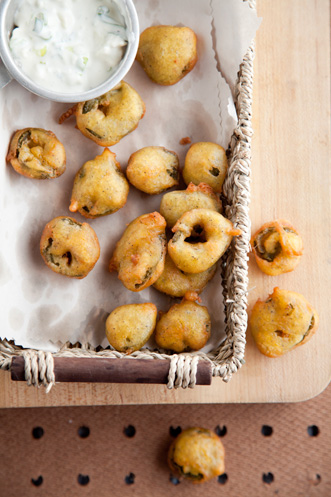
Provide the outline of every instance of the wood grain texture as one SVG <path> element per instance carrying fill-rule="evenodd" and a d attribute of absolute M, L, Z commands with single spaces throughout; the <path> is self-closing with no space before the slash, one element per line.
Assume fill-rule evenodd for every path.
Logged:
<path fill-rule="evenodd" d="M 168 384 L 168 377 L 170 361 L 159 359 L 152 360 L 144 359 L 121 359 L 99 358 L 80 358 L 54 357 L 54 373 L 57 382 L 83 382 L 109 383 L 164 384 Z M 196 385 L 210 385 L 212 378 L 211 366 L 209 362 L 203 361 L 199 361 L 197 366 L 196 381 Z M 13 357 L 11 368 L 11 379 L 14 381 L 25 381 L 24 360 L 22 356 Z"/>
<path fill-rule="evenodd" d="M 263 0 L 258 3 L 258 14 L 264 19 L 257 35 L 254 85 L 253 126 L 255 132 L 253 144 L 251 218 L 253 232 L 265 222 L 278 218 L 288 219 L 302 235 L 305 247 L 304 255 L 297 269 L 292 273 L 271 278 L 260 272 L 254 261 L 250 260 L 249 308 L 259 298 L 265 299 L 275 286 L 303 293 L 320 314 L 320 326 L 317 333 L 309 343 L 278 359 L 268 359 L 259 353 L 252 342 L 249 331 L 245 365 L 227 385 L 219 379 L 213 379 L 211 386 L 196 387 L 192 390 L 169 390 L 164 386 L 145 385 L 57 384 L 47 396 L 43 389 L 29 388 L 24 384 L 10 382 L 10 373 L 0 372 L 0 407 L 33 406 L 180 403 L 284 402 L 305 400 L 319 394 L 331 379 L 331 335 L 328 329 L 329 304 L 328 293 L 330 273 L 330 116 L 330 6 L 328 0 Z"/>

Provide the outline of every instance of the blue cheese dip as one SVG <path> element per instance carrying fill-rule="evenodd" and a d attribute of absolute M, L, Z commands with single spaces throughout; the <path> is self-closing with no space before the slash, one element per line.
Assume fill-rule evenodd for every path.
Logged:
<path fill-rule="evenodd" d="M 33 82 L 46 89 L 62 93 L 80 93 L 96 87 L 110 77 L 117 67 L 124 55 L 128 37 L 125 20 L 120 7 L 115 0 L 23 0 L 19 5 L 14 17 L 15 26 L 11 34 L 9 45 L 15 61 L 20 68 Z"/>

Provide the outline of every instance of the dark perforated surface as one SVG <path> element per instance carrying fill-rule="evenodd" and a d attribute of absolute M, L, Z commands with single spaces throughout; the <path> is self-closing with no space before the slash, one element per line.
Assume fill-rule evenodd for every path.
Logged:
<path fill-rule="evenodd" d="M 57 497 L 96 496 L 100 497 L 135 496 L 197 496 L 206 491 L 209 497 L 225 495 L 229 497 L 256 497 L 273 495 L 295 497 L 331 497 L 331 428 L 330 424 L 331 386 L 316 399 L 300 404 L 156 406 L 73 407 L 63 408 L 9 409 L 0 411 L 1 462 L 0 467 L 0 495 L 10 497 L 32 497 L 36 496 Z M 167 448 L 181 428 L 197 425 L 214 429 L 223 441 L 226 451 L 226 474 L 202 486 L 181 481 L 169 472 L 166 463 Z"/>

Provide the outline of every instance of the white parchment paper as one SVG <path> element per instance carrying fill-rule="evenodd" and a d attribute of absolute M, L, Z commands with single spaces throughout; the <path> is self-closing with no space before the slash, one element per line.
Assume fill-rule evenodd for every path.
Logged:
<path fill-rule="evenodd" d="M 68 211 L 74 176 L 83 163 L 101 153 L 103 149 L 86 138 L 76 129 L 73 117 L 61 125 L 57 124 L 60 115 L 68 108 L 68 104 L 58 104 L 44 100 L 28 92 L 14 81 L 0 92 L 0 143 L 1 147 L 0 182 L 1 221 L 0 292 L 3 307 L 0 317 L 0 338 L 14 339 L 17 345 L 55 351 L 65 342 L 88 342 L 94 346 L 109 344 L 105 338 L 105 321 L 109 313 L 119 305 L 152 301 L 160 310 L 167 311 L 174 300 L 150 288 L 136 293 L 128 291 L 117 278 L 117 273 L 108 273 L 108 264 L 116 243 L 129 222 L 138 216 L 159 209 L 161 196 L 148 196 L 131 186 L 127 204 L 115 214 L 94 220 L 87 220 L 78 214 L 73 215 Z M 145 146 L 159 145 L 178 152 L 182 166 L 188 146 L 179 145 L 180 138 L 189 136 L 192 141 L 214 141 L 226 148 L 237 120 L 230 89 L 217 68 L 222 62 L 221 53 L 216 58 L 214 48 L 218 45 L 218 29 L 212 15 L 221 0 L 136 0 L 136 5 L 142 30 L 151 25 L 164 24 L 187 25 L 196 32 L 198 39 L 198 62 L 193 71 L 176 85 L 169 87 L 162 87 L 151 82 L 136 62 L 125 79 L 132 84 L 146 103 L 146 114 L 136 130 L 112 148 L 124 171 L 131 153 Z M 74 280 L 54 273 L 44 264 L 39 251 L 40 236 L 46 223 L 60 215 L 71 216 L 82 222 L 89 222 L 98 235 L 101 249 L 100 260 L 84 280 Z M 32 180 L 19 175 L 5 161 L 9 140 L 14 131 L 26 127 L 39 127 L 52 130 L 63 143 L 67 154 L 67 170 L 59 179 L 43 181 Z M 223 339 L 222 291 L 219 271 L 202 295 L 203 304 L 208 306 L 212 319 L 212 337 L 204 350 L 214 349 Z M 241 0 L 234 10 L 230 1 L 224 8 L 228 15 L 243 7 Z M 249 35 L 237 33 L 248 48 L 251 39 L 251 30 Z"/>

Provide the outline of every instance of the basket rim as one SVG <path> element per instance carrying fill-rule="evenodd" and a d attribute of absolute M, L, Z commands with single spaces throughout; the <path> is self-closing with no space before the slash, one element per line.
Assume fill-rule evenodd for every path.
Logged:
<path fill-rule="evenodd" d="M 48 371 L 44 376 L 44 383 L 48 391 L 55 382 L 50 357 L 99 357 L 116 359 L 129 358 L 136 360 L 149 358 L 170 361 L 168 388 L 179 385 L 194 386 L 195 382 L 190 371 L 190 365 L 198 359 L 210 362 L 213 376 L 218 376 L 227 382 L 244 363 L 245 339 L 247 323 L 248 258 L 250 235 L 250 220 L 249 215 L 250 185 L 251 143 L 253 132 L 251 122 L 253 79 L 253 63 L 255 52 L 255 45 L 253 41 L 246 54 L 240 67 L 236 88 L 235 101 L 238 117 L 238 123 L 233 133 L 229 149 L 229 165 L 224 185 L 225 200 L 227 204 L 225 208 L 226 215 L 243 233 L 235 238 L 230 247 L 221 260 L 221 267 L 226 337 L 216 349 L 207 353 L 198 351 L 187 354 L 172 354 L 144 349 L 133 353 L 129 356 L 109 348 L 93 347 L 87 343 L 83 344 L 66 342 L 58 351 L 53 353 L 32 349 L 26 349 L 6 339 L 0 340 L 0 369 L 10 370 L 12 356 L 19 355 L 38 357 L 39 368 Z M 177 361 L 181 355 L 189 364 L 184 373 L 182 361 Z M 255 0 L 249 2 L 250 7 L 255 8 Z M 38 373 L 35 377 L 35 383 L 39 384 Z M 26 377 L 29 382 L 29 371 L 27 367 Z M 170 379 L 170 373 L 172 369 L 175 373 Z"/>

